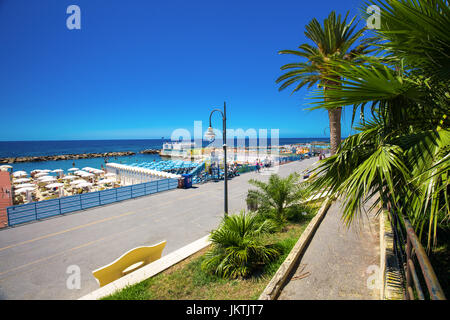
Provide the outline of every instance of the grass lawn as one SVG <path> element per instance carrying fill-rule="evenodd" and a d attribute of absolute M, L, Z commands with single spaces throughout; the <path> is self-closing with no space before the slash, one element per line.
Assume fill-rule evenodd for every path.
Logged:
<path fill-rule="evenodd" d="M 267 235 L 265 240 L 269 243 L 276 243 L 282 246 L 283 250 L 282 254 L 278 259 L 267 265 L 257 274 L 250 278 L 246 279 L 226 280 L 214 275 L 208 274 L 201 270 L 201 264 L 204 259 L 204 255 L 210 248 L 206 248 L 174 266 L 157 275 L 138 284 L 126 288 L 110 296 L 104 298 L 103 300 L 193 300 L 256 300 L 260 295 L 289 253 L 310 221 L 318 211 L 319 205 L 315 206 L 314 213 L 304 216 L 301 222 L 291 223 L 288 225 L 285 231 Z"/>

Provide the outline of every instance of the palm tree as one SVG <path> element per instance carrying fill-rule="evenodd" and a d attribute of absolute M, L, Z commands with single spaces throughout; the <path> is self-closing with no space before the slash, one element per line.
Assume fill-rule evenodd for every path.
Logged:
<path fill-rule="evenodd" d="M 275 82 L 282 83 L 279 88 L 280 91 L 292 85 L 295 85 L 292 93 L 296 92 L 306 85 L 309 89 L 316 83 L 323 89 L 324 95 L 329 90 L 339 84 L 339 78 L 334 78 L 335 74 L 331 72 L 333 67 L 328 62 L 340 59 L 357 62 L 361 60 L 361 56 L 368 53 L 368 45 L 363 42 L 354 48 L 352 48 L 363 33 L 364 29 L 356 29 L 357 25 L 354 18 L 347 24 L 348 12 L 342 21 L 341 15 L 336 16 L 334 11 L 324 20 L 323 27 L 316 19 L 312 19 L 306 26 L 305 36 L 313 42 L 315 46 L 305 43 L 300 45 L 298 50 L 281 50 L 278 54 L 291 54 L 302 58 L 306 58 L 306 62 L 289 63 L 281 67 L 281 70 L 290 70 L 278 78 Z M 342 107 L 328 108 L 330 135 L 331 154 L 335 153 L 341 141 L 341 125 L 340 121 L 341 117 Z"/>
<path fill-rule="evenodd" d="M 257 180 L 252 179 L 248 182 L 259 189 L 252 189 L 248 191 L 247 199 L 250 199 L 256 202 L 259 212 L 267 214 L 272 217 L 274 221 L 281 226 L 285 224 L 287 220 L 287 210 L 292 206 L 297 204 L 304 196 L 305 190 L 298 183 L 300 176 L 296 173 L 292 173 L 287 178 L 282 178 L 275 174 L 271 175 L 267 183 Z"/>
<path fill-rule="evenodd" d="M 255 214 L 241 212 L 241 213 L 224 217 L 219 228 L 211 232 L 210 239 L 213 245 L 213 249 L 207 253 L 205 259 L 202 263 L 203 270 L 212 272 L 220 277 L 227 278 L 248 277 L 259 267 L 272 261 L 279 256 L 280 250 L 272 245 L 263 244 L 261 237 L 273 231 L 275 226 L 269 221 L 265 221 L 261 224 Z"/>
<path fill-rule="evenodd" d="M 449 52 L 450 48 L 450 11 L 447 0 L 382 0 L 370 2 L 382 8 L 381 29 L 375 31 L 379 53 L 363 65 L 345 61 L 332 62 L 333 68 L 331 77 L 338 80 L 340 90 L 330 90 L 326 95 L 318 89 L 314 95 L 316 107 L 335 108 L 341 106 L 353 106 L 354 114 L 357 109 L 363 110 L 369 104 L 374 119 L 365 122 L 356 127 L 357 133 L 344 141 L 335 155 L 322 162 L 312 177 L 311 191 L 318 193 L 326 189 L 344 200 L 343 215 L 348 224 L 360 213 L 363 206 L 370 197 L 377 196 L 384 207 L 389 205 L 395 215 L 408 217 L 420 236 L 427 235 L 427 246 L 430 250 L 436 243 L 438 225 L 448 226 L 450 219 L 450 205 L 448 200 L 450 161 L 450 136 L 448 116 L 450 108 Z"/>

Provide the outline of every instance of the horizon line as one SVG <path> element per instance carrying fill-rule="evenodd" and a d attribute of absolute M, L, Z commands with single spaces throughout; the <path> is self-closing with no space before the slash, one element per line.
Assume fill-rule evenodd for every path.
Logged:
<path fill-rule="evenodd" d="M 71 141 L 117 141 L 138 140 L 172 140 L 169 138 L 125 138 L 123 139 L 73 139 L 51 140 L 0 140 L 0 142 L 50 142 Z M 279 137 L 279 139 L 330 139 L 330 137 Z M 191 139 L 192 142 L 196 139 Z M 266 138 L 270 140 L 270 137 Z M 343 140 L 346 137 L 342 137 Z M 247 136 L 246 139 L 248 138 Z"/>

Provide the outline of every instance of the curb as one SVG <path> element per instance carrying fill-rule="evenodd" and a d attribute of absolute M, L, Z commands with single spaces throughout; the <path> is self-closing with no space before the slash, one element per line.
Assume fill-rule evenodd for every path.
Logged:
<path fill-rule="evenodd" d="M 382 210 L 380 224 L 380 241 L 382 244 L 380 247 L 381 252 L 380 257 L 382 259 L 380 264 L 381 270 L 381 300 L 403 300 L 404 293 L 403 290 L 403 278 L 400 264 L 395 253 L 394 239 L 394 235 L 387 211 Z"/>
<path fill-rule="evenodd" d="M 162 257 L 159 259 L 151 263 L 100 288 L 78 299 L 79 300 L 97 300 L 110 295 L 129 286 L 139 283 L 149 278 L 154 276 L 163 271 L 210 245 L 209 235 L 206 236 Z"/>
<path fill-rule="evenodd" d="M 305 230 L 301 235 L 299 239 L 285 260 L 281 265 L 276 273 L 264 290 L 258 300 L 276 300 L 281 290 L 298 259 L 303 254 L 315 232 L 320 224 L 332 203 L 332 199 L 327 198 L 317 214 L 310 222 Z"/>
<path fill-rule="evenodd" d="M 379 275 L 380 290 L 379 294 L 380 300 L 384 300 L 385 294 L 385 281 L 386 259 L 386 230 L 385 226 L 386 220 L 385 213 L 386 212 L 382 211 L 379 218 L 379 239 L 380 245 L 379 243 L 380 249 L 380 270 Z"/>

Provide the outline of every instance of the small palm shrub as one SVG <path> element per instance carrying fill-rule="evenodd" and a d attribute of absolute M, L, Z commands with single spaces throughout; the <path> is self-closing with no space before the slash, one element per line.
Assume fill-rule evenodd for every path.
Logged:
<path fill-rule="evenodd" d="M 210 272 L 224 278 L 230 279 L 247 277 L 253 274 L 253 272 L 274 260 L 280 255 L 280 249 L 273 245 L 263 243 L 262 238 L 264 235 L 273 231 L 275 227 L 271 221 L 260 222 L 255 214 L 241 211 L 239 214 L 232 215 L 224 217 L 218 229 L 211 232 L 210 239 L 214 248 L 205 255 L 205 259 L 202 264 L 202 269 L 207 272 Z"/>
<path fill-rule="evenodd" d="M 304 198 L 305 192 L 305 188 L 299 183 L 300 175 L 296 173 L 292 173 L 287 178 L 282 178 L 275 174 L 271 174 L 268 183 L 253 179 L 248 182 L 258 188 L 255 189 L 248 190 L 247 201 L 255 202 L 258 209 L 258 213 L 263 216 L 263 219 L 269 219 L 276 223 L 279 227 L 283 227 L 289 219 L 289 212 L 298 207 L 300 201 Z"/>
<path fill-rule="evenodd" d="M 247 207 L 248 211 L 257 211 L 258 207 L 258 201 L 257 197 L 253 194 L 252 193 L 248 193 L 246 199 Z"/>

